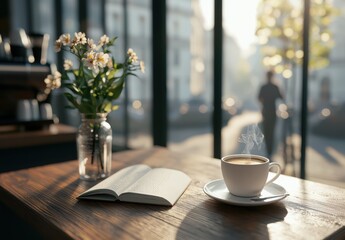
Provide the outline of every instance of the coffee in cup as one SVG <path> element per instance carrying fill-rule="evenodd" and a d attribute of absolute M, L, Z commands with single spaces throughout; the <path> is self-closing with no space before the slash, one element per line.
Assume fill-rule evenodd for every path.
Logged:
<path fill-rule="evenodd" d="M 270 163 L 268 158 L 261 156 L 257 155 L 245 154 L 235 154 L 226 156 L 221 159 L 221 168 L 224 181 L 227 188 L 231 194 L 242 197 L 252 197 L 260 195 L 265 185 L 269 184 L 276 180 L 280 176 L 281 168 L 279 164 L 274 162 Z M 276 168 L 277 170 L 275 174 L 272 178 L 268 180 L 269 170 L 272 168 Z"/>

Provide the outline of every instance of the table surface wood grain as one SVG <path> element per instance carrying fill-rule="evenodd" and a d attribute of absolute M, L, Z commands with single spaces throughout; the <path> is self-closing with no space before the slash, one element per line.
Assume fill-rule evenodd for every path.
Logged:
<path fill-rule="evenodd" d="M 150 149 L 132 150 L 113 154 L 112 172 L 133 164 L 144 163 L 154 167 L 166 167 L 182 170 L 192 178 L 192 183 L 173 207 L 117 202 L 85 201 L 78 201 L 75 197 L 96 183 L 79 180 L 77 160 L 0 174 L 0 201 L 26 220 L 38 233 L 47 238 L 63 239 L 242 239 L 345 239 L 345 189 L 313 182 L 283 175 L 279 177 L 276 183 L 284 187 L 290 195 L 284 199 L 266 206 L 248 207 L 233 206 L 219 202 L 207 196 L 203 191 L 204 185 L 212 180 L 221 178 L 220 164 L 219 160 L 190 153 L 172 152 L 165 148 L 155 147 Z"/>

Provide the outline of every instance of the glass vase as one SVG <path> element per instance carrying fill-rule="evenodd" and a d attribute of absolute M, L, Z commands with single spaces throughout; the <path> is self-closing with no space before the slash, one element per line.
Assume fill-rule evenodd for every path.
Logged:
<path fill-rule="evenodd" d="M 111 171 L 112 151 L 112 130 L 110 125 L 107 121 L 107 114 L 103 113 L 98 113 L 96 114 L 81 114 L 81 124 L 78 130 L 77 137 L 77 148 L 79 164 L 79 169 L 80 179 L 87 180 L 91 181 L 108 177 Z"/>

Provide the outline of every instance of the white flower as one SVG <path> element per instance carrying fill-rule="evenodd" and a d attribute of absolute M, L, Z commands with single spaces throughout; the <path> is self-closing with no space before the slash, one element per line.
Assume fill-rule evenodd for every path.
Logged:
<path fill-rule="evenodd" d="M 98 74 L 100 70 L 99 68 L 103 68 L 108 65 L 107 64 L 109 60 L 109 55 L 102 52 L 98 53 L 91 50 L 91 51 L 86 53 L 86 58 L 83 58 L 83 60 L 88 68 L 88 69 L 92 70 L 94 74 Z"/>
<path fill-rule="evenodd" d="M 86 38 L 85 33 L 79 32 L 77 33 L 76 31 L 74 38 L 72 42 L 74 46 L 75 45 L 81 44 L 83 45 L 87 43 L 87 39 Z"/>
<path fill-rule="evenodd" d="M 61 80 L 61 76 L 62 76 L 60 72 L 59 71 L 55 71 L 54 74 L 54 78 L 60 80 Z"/>
<path fill-rule="evenodd" d="M 113 69 L 114 68 L 113 63 L 113 61 L 110 57 L 109 60 L 107 64 L 107 66 L 109 69 Z"/>
<path fill-rule="evenodd" d="M 103 35 L 100 39 L 99 41 L 99 45 L 103 46 L 104 45 L 109 43 L 109 37 L 107 35 Z"/>
<path fill-rule="evenodd" d="M 54 76 L 51 74 L 47 75 L 47 76 L 44 80 L 45 84 L 46 82 L 47 87 L 51 87 L 51 85 L 54 79 Z"/>
<path fill-rule="evenodd" d="M 132 48 L 129 48 L 127 52 L 128 55 L 130 55 L 135 52 L 133 50 Z"/>
<path fill-rule="evenodd" d="M 85 62 L 85 64 L 89 69 L 93 69 L 96 64 L 95 60 L 96 58 L 96 53 L 92 50 L 86 53 L 86 58 L 81 59 Z"/>
<path fill-rule="evenodd" d="M 109 60 L 109 55 L 106 53 L 100 52 L 96 54 L 96 61 L 98 66 L 102 68 L 106 67 Z"/>
<path fill-rule="evenodd" d="M 66 71 L 72 69 L 73 66 L 73 62 L 71 60 L 67 59 L 65 59 L 64 63 L 63 67 L 64 65 L 64 68 Z"/>
<path fill-rule="evenodd" d="M 55 45 L 54 46 L 56 52 L 60 52 L 62 47 L 62 43 L 60 39 L 59 39 L 55 41 Z"/>
<path fill-rule="evenodd" d="M 69 45 L 71 43 L 71 39 L 70 34 L 62 34 L 59 39 L 64 46 Z"/>
<path fill-rule="evenodd" d="M 87 41 L 89 48 L 93 50 L 96 50 L 97 48 L 96 44 L 94 44 L 94 40 L 89 38 L 88 37 Z"/>
<path fill-rule="evenodd" d="M 60 88 L 61 86 L 61 78 L 62 76 L 60 72 L 59 71 L 55 71 L 54 76 L 53 85 L 53 89 Z"/>
<path fill-rule="evenodd" d="M 138 58 L 136 54 L 133 50 L 134 49 L 129 48 L 127 52 L 127 53 L 129 57 L 129 62 L 132 63 L 136 63 L 138 60 Z"/>
<path fill-rule="evenodd" d="M 70 91 L 74 99 L 68 98 L 73 107 L 78 108 L 82 113 L 86 109 L 97 109 L 101 112 L 108 112 L 116 109 L 112 102 L 119 97 L 118 91 L 121 92 L 123 85 L 118 84 L 117 78 L 124 77 L 140 69 L 143 73 L 145 70 L 144 62 L 139 61 L 137 54 L 130 47 L 125 55 L 125 62 L 117 62 L 111 52 L 110 47 L 114 45 L 116 38 L 111 39 L 106 35 L 101 36 L 96 44 L 93 39 L 89 38 L 82 32 L 75 32 L 74 35 L 67 34 L 63 34 L 55 41 L 55 50 L 58 52 L 63 49 L 74 55 L 78 60 L 73 62 L 69 59 L 65 59 L 63 66 L 65 72 L 62 76 L 60 72 L 56 71 L 49 75 L 44 80 L 46 87 L 44 93 L 48 96 L 54 88 L 58 88 L 62 85 Z M 65 84 L 61 84 L 61 80 L 66 81 Z"/>
<path fill-rule="evenodd" d="M 61 85 L 61 73 L 57 71 L 55 71 L 55 73 L 53 75 L 51 74 L 47 76 L 44 80 L 44 81 L 46 84 L 47 89 L 51 90 L 59 88 Z"/>

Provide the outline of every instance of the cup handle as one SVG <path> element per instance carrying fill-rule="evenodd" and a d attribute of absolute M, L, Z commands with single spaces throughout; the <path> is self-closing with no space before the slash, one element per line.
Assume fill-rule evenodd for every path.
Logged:
<path fill-rule="evenodd" d="M 265 185 L 267 185 L 273 182 L 274 181 L 280 176 L 281 172 L 281 167 L 278 163 L 274 162 L 273 162 L 269 164 L 269 171 L 272 167 L 276 167 L 277 169 L 275 176 L 273 177 L 268 181 L 267 181 Z"/>

